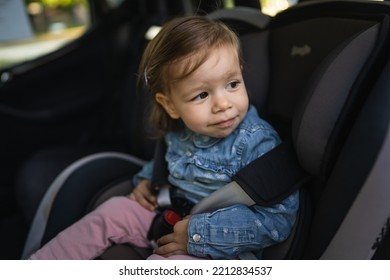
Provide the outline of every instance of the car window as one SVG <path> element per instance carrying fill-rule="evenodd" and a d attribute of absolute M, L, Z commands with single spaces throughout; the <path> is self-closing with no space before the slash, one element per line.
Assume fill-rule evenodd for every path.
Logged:
<path fill-rule="evenodd" d="M 279 12 L 288 8 L 289 7 L 298 3 L 298 0 L 259 0 L 261 5 L 262 11 L 265 14 L 272 16 L 276 15 Z M 225 0 L 224 3 L 225 8 L 231 8 L 235 6 L 235 0 Z"/>
<path fill-rule="evenodd" d="M 262 12 L 271 16 L 275 16 L 278 13 L 290 7 L 291 6 L 295 5 L 300 1 L 296 0 L 260 0 L 261 5 L 262 9 Z M 372 0 L 375 1 L 384 1 L 382 0 Z M 234 2 L 234 0 L 227 0 L 230 1 Z"/>
<path fill-rule="evenodd" d="M 262 12 L 271 16 L 273 16 L 277 14 L 277 13 L 286 9 L 293 5 L 297 4 L 298 2 L 298 0 L 261 0 L 260 3 L 261 1 Z"/>
<path fill-rule="evenodd" d="M 87 29 L 90 25 L 90 8 L 88 0 L 0 0 L 0 70 L 38 57 L 54 51 L 69 42 L 81 36 Z"/>

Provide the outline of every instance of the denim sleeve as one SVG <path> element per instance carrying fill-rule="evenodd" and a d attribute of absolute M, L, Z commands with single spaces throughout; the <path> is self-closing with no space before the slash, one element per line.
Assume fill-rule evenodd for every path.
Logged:
<path fill-rule="evenodd" d="M 298 191 L 280 203 L 268 208 L 255 205 L 250 207 L 240 204 L 225 208 L 209 213 L 193 215 L 190 220 L 188 228 L 188 239 L 189 237 L 188 250 L 189 254 L 200 257 L 215 259 L 234 259 L 241 253 L 250 251 L 261 257 L 261 253 L 264 248 L 276 243 L 281 242 L 287 238 L 295 222 L 299 201 Z"/>
<path fill-rule="evenodd" d="M 242 159 L 244 166 L 250 163 L 271 150 L 281 143 L 279 136 L 277 133 L 269 124 L 265 123 L 261 130 L 258 130 L 249 134 L 245 144 L 245 149 L 243 149 Z"/>
<path fill-rule="evenodd" d="M 132 181 L 134 186 L 137 186 L 140 180 L 144 179 L 148 179 L 151 180 L 152 178 L 154 162 L 153 160 L 144 165 L 142 169 L 136 174 L 134 176 Z"/>

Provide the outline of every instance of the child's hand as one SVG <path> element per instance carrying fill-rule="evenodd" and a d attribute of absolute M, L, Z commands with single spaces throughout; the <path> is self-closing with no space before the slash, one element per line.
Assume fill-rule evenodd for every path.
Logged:
<path fill-rule="evenodd" d="M 158 248 L 155 249 L 154 253 L 162 256 L 167 257 L 174 255 L 187 255 L 188 253 L 187 249 L 188 237 L 188 227 L 190 216 L 187 216 L 180 221 L 175 224 L 173 233 L 163 236 L 159 239 L 157 241 Z"/>
<path fill-rule="evenodd" d="M 149 210 L 153 211 L 158 207 L 157 200 L 156 196 L 151 193 L 150 188 L 151 181 L 149 180 L 143 180 L 139 182 L 139 183 L 134 189 L 128 196 L 131 199 L 137 201 L 140 205 Z"/>

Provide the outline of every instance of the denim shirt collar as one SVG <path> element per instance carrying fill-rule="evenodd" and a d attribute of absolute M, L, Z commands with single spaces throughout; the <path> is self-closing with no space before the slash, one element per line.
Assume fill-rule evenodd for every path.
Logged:
<path fill-rule="evenodd" d="M 222 138 L 216 138 L 196 133 L 186 128 L 180 136 L 179 140 L 183 142 L 190 140 L 191 140 L 195 147 L 200 148 L 207 148 L 211 147 L 220 141 L 221 141 Z"/>

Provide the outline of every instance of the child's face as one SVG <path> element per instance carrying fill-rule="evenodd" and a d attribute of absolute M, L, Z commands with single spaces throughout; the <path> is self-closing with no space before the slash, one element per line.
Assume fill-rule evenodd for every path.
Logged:
<path fill-rule="evenodd" d="M 175 119 L 181 119 L 190 130 L 200 134 L 218 138 L 222 138 L 228 136 L 240 123 L 244 118 L 248 109 L 248 97 L 242 75 L 241 67 L 235 48 L 228 46 L 222 46 L 212 50 L 207 60 L 189 76 L 171 85 L 171 89 L 169 94 L 160 93 L 156 94 L 156 99 L 165 109 L 170 116 Z"/>

